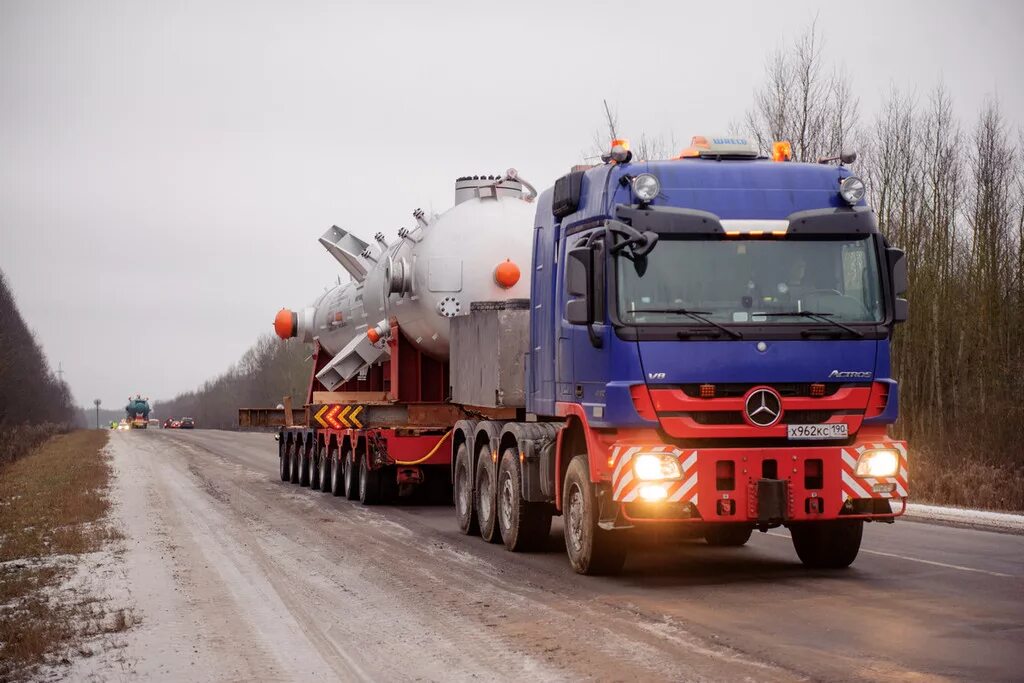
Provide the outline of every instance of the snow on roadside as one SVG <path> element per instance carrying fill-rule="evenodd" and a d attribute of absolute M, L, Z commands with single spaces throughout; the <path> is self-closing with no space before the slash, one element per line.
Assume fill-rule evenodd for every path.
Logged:
<path fill-rule="evenodd" d="M 1024 534 L 1024 515 L 958 508 L 914 503 L 909 503 L 907 507 L 906 518 L 911 520 L 922 521 L 930 521 L 994 531 Z"/>

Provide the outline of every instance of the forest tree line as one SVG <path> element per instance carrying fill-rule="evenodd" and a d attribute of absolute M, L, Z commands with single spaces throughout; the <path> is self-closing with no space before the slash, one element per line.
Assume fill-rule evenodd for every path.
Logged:
<path fill-rule="evenodd" d="M 2 272 L 0 272 L 0 465 L 23 454 L 52 434 L 65 431 L 78 424 L 79 416 L 67 384 L 53 372 L 42 350 L 18 309 L 15 297 Z"/>

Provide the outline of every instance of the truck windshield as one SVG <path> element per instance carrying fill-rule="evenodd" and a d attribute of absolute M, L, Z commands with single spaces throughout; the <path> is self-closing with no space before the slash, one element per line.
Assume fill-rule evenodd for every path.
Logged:
<path fill-rule="evenodd" d="M 810 312 L 843 323 L 881 322 L 883 315 L 880 278 L 874 242 L 867 236 L 818 239 L 709 239 L 702 237 L 663 235 L 655 248 L 644 257 L 633 257 L 626 250 L 617 255 L 618 315 L 625 324 L 701 324 L 685 312 L 694 312 L 713 322 L 733 324 L 788 324 L 808 321 L 800 312 Z"/>

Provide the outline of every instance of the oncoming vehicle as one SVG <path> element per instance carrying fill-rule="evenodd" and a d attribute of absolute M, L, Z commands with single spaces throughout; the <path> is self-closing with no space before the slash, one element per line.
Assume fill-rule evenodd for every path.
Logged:
<path fill-rule="evenodd" d="M 554 515 L 561 515 L 569 564 L 583 574 L 613 573 L 622 567 L 636 531 L 659 528 L 659 538 L 700 534 L 712 545 L 741 546 L 757 531 L 788 527 L 797 556 L 810 568 L 838 568 L 850 565 L 859 552 L 864 522 L 892 522 L 905 511 L 909 488 L 906 444 L 887 432 L 897 418 L 898 390 L 890 365 L 890 339 L 908 313 L 905 253 L 888 245 L 865 201 L 865 184 L 846 168 L 855 154 L 811 164 L 791 162 L 786 143 L 778 143 L 768 159 L 743 137 L 697 137 L 676 160 L 634 161 L 626 143 L 616 140 L 602 165 L 574 169 L 537 197 L 532 220 L 519 218 L 519 200 L 531 202 L 504 178 L 459 178 L 454 208 L 430 221 L 417 211 L 418 228 L 390 244 L 378 233 L 374 247 L 335 227 L 320 239 L 355 280 L 329 291 L 300 314 L 283 309 L 274 323 L 279 335 L 317 344 L 304 424 L 286 425 L 279 434 L 280 478 L 373 504 L 437 475 L 423 466 L 449 463 L 458 529 L 519 552 L 534 549 L 546 541 Z M 352 324 L 380 311 L 383 319 L 368 329 Z M 526 266 L 529 287 L 521 286 L 516 258 Z M 532 234 L 526 258 L 515 245 Z"/>

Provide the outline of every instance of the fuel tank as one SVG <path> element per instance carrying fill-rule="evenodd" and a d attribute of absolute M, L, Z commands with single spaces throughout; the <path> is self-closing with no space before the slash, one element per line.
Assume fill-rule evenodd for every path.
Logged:
<path fill-rule="evenodd" d="M 455 206 L 438 215 L 429 216 L 419 209 L 414 212 L 415 227 L 399 229 L 398 238 L 389 242 L 378 232 L 371 244 L 336 226 L 322 235 L 320 241 L 351 277 L 351 281 L 329 288 L 310 306 L 296 312 L 283 308 L 275 318 L 274 329 L 281 338 L 297 337 L 305 342 L 319 341 L 321 347 L 334 357 L 317 375 L 321 383 L 332 389 L 365 371 L 370 365 L 387 359 L 387 340 L 394 323 L 419 350 L 442 361 L 449 357 L 450 320 L 469 313 L 472 302 L 529 298 L 529 275 L 525 272 L 530 263 L 535 191 L 512 168 L 504 175 L 463 177 L 456 180 Z"/>

